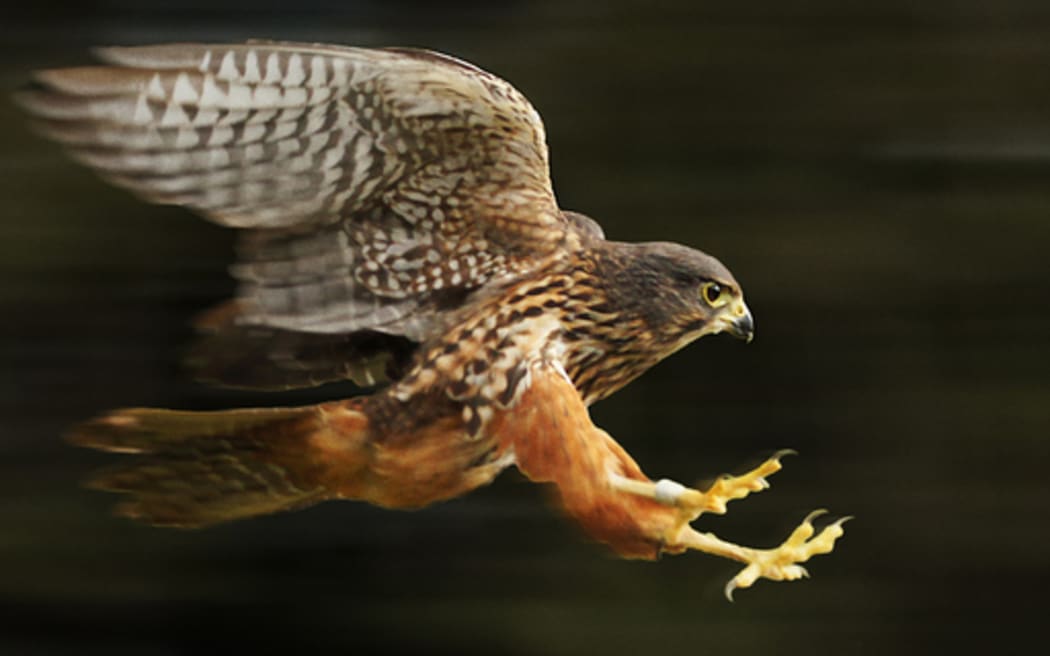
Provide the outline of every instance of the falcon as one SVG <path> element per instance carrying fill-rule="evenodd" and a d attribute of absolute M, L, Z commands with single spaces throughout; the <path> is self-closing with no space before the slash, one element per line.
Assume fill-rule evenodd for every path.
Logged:
<path fill-rule="evenodd" d="M 40 71 L 20 98 L 41 131 L 107 180 L 152 202 L 182 206 L 239 231 L 236 298 L 204 315 L 190 361 L 204 380 L 248 388 L 291 389 L 348 379 L 373 390 L 367 395 L 308 406 L 197 412 L 156 409 L 120 409 L 72 429 L 74 444 L 134 456 L 93 479 L 94 486 L 126 495 L 117 513 L 159 526 L 200 527 L 342 498 L 390 508 L 411 509 L 466 494 L 513 465 L 532 481 L 552 484 L 563 507 L 590 535 L 623 557 L 648 559 L 695 550 L 733 559 L 746 565 L 726 586 L 727 596 L 761 578 L 790 581 L 807 575 L 801 563 L 832 550 L 846 517 L 816 530 L 811 513 L 781 545 L 767 550 L 739 546 L 691 527 L 702 513 L 724 514 L 727 502 L 766 488 L 785 451 L 742 476 L 724 476 L 704 491 L 647 477 L 628 453 L 589 418 L 588 408 L 700 336 L 725 332 L 750 342 L 755 328 L 739 282 L 711 255 L 673 243 L 625 243 L 606 240 L 598 222 L 559 208 L 552 189 L 544 127 L 531 103 L 509 83 L 468 63 L 435 52 L 254 41 L 236 45 L 178 44 L 98 50 L 104 65 Z"/>

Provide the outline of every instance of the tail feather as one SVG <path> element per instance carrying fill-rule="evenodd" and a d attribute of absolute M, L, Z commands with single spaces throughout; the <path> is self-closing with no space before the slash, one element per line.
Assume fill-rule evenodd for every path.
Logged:
<path fill-rule="evenodd" d="M 314 504 L 331 496 L 307 440 L 319 427 L 322 420 L 317 406 L 299 408 L 249 409 L 213 412 L 190 412 L 142 408 L 121 410 L 79 425 L 70 436 L 70 441 L 78 445 L 114 452 L 138 454 L 132 461 L 96 473 L 88 482 L 89 487 L 128 494 L 129 498 L 116 507 L 117 514 L 156 525 L 192 528 Z"/>
<path fill-rule="evenodd" d="M 177 449 L 198 438 L 209 438 L 242 433 L 261 426 L 270 426 L 279 421 L 301 419 L 305 411 L 313 408 L 276 408 L 242 409 L 206 412 L 183 411 L 151 408 L 132 408 L 118 410 L 104 416 L 82 423 L 76 427 L 69 437 L 69 441 L 80 446 L 121 453 L 150 453 L 169 448 Z"/>

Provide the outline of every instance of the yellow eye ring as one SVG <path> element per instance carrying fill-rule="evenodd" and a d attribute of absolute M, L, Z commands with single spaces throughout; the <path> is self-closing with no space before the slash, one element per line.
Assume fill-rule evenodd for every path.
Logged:
<path fill-rule="evenodd" d="M 729 290 L 718 283 L 712 281 L 704 283 L 701 287 L 701 298 L 711 306 L 716 308 L 723 306 L 728 302 L 730 297 Z"/>

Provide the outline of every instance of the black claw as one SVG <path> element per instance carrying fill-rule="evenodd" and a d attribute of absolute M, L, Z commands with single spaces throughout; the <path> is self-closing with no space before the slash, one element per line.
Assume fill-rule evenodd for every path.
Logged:
<path fill-rule="evenodd" d="M 812 520 L 820 516 L 828 513 L 828 509 L 817 509 L 808 514 L 804 520 L 803 525 L 807 523 L 812 524 Z"/>

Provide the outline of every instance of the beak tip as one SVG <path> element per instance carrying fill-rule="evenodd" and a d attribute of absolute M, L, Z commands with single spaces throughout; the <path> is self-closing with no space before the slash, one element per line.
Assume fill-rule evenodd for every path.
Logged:
<path fill-rule="evenodd" d="M 731 333 L 735 336 L 745 341 L 745 343 L 751 343 L 754 338 L 754 322 L 751 313 L 747 312 L 731 323 Z"/>

